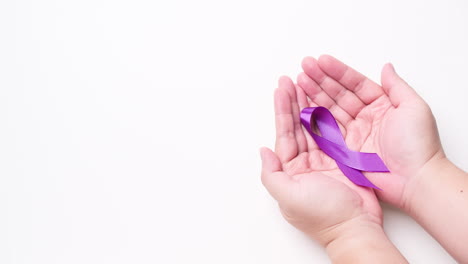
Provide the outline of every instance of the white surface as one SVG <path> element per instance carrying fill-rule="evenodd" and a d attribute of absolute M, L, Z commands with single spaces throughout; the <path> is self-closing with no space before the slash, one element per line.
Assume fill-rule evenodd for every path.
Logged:
<path fill-rule="evenodd" d="M 260 182 L 258 148 L 263 145 L 274 146 L 272 93 L 280 74 L 297 75 L 302 57 L 309 55 L 332 54 L 379 82 L 380 67 L 386 62 L 393 62 L 397 70 L 429 103 L 437 119 L 443 143 L 448 156 L 462 168 L 468 169 L 467 111 L 468 33 L 468 6 L 466 1 L 187 1 L 111 1 L 97 0 L 69 1 L 0 1 L 0 263 L 327 263 L 328 259 L 322 249 L 286 223 Z M 385 208 L 385 227 L 389 236 L 412 263 L 455 263 L 444 250 L 412 220 L 396 210 Z"/>

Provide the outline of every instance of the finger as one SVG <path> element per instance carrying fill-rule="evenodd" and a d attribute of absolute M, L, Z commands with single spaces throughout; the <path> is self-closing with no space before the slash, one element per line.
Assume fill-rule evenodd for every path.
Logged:
<path fill-rule="evenodd" d="M 297 83 L 304 91 L 311 100 L 313 102 L 319 106 L 322 106 L 330 110 L 336 119 L 342 126 L 345 126 L 354 119 L 345 111 L 333 100 L 326 94 L 320 86 L 305 73 L 300 73 L 297 78 Z"/>
<path fill-rule="evenodd" d="M 283 163 L 289 161 L 297 155 L 298 148 L 297 143 L 296 136 L 295 138 L 294 121 L 292 111 L 291 102 L 287 90 L 282 87 L 283 83 L 281 81 L 279 84 L 280 87 L 275 91 L 275 110 L 276 132 L 276 139 L 275 150 L 280 159 Z"/>
<path fill-rule="evenodd" d="M 307 107 L 314 107 L 319 106 L 314 103 L 308 100 L 304 90 L 298 85 L 296 85 L 296 89 L 297 99 L 299 107 L 301 110 Z"/>
<path fill-rule="evenodd" d="M 362 74 L 333 57 L 328 55 L 322 55 L 318 61 L 319 67 L 329 76 L 342 85 L 342 87 L 355 94 L 363 103 L 368 104 L 372 103 L 376 99 L 385 94 L 382 88 L 376 83 L 366 77 Z"/>
<path fill-rule="evenodd" d="M 320 67 L 318 63 L 314 58 L 310 57 L 305 57 L 302 63 L 302 67 L 305 73 L 319 85 L 335 102 L 338 105 L 345 111 L 353 118 L 355 118 L 365 105 L 354 93 L 348 90 L 344 87 L 338 82 L 334 79 L 327 75 Z"/>
<path fill-rule="evenodd" d="M 298 153 L 301 153 L 307 151 L 307 143 L 306 138 L 302 129 L 300 121 L 300 111 L 298 103 L 298 100 L 294 83 L 292 81 L 289 77 L 282 76 L 279 81 L 281 89 L 286 89 L 288 93 L 290 99 L 293 119 L 294 123 L 294 131 L 297 143 L 298 149 Z"/>
<path fill-rule="evenodd" d="M 262 166 L 261 179 L 263 184 L 269 192 L 276 200 L 280 199 L 287 188 L 286 188 L 290 182 L 290 178 L 286 173 L 282 172 L 282 167 L 281 162 L 278 157 L 274 152 L 267 148 L 264 147 L 260 149 L 260 153 L 262 162 Z"/>
<path fill-rule="evenodd" d="M 262 161 L 262 173 L 270 174 L 276 172 L 282 171 L 282 164 L 281 162 L 275 153 L 268 148 L 264 147 L 263 147 L 261 148 L 260 149 L 260 153 Z"/>
<path fill-rule="evenodd" d="M 318 106 L 314 103 L 308 101 L 307 96 L 302 88 L 301 88 L 297 85 L 296 84 L 296 89 L 297 99 L 299 107 L 301 110 L 307 107 L 314 107 Z M 318 147 L 314 140 L 310 137 L 304 137 L 306 138 L 308 149 L 309 150 L 317 149 Z M 302 130 L 305 135 L 309 132 L 303 127 L 302 126 Z"/>
<path fill-rule="evenodd" d="M 419 97 L 415 91 L 396 73 L 394 68 L 392 64 L 389 63 L 383 66 L 381 77 L 382 87 L 385 92 L 389 97 L 392 104 L 397 108 L 402 102 L 406 101 L 410 101 L 414 99 Z"/>

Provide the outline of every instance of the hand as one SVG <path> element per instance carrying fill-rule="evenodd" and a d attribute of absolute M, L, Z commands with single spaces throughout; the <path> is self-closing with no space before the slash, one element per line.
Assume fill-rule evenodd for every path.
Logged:
<path fill-rule="evenodd" d="M 339 123 L 347 144 L 350 149 L 363 152 L 375 152 L 379 154 L 391 172 L 387 173 L 364 173 L 370 180 L 383 190 L 375 193 L 383 200 L 400 208 L 405 209 L 422 175 L 423 168 L 433 161 L 440 160 L 445 158 L 440 142 L 435 121 L 430 109 L 421 97 L 405 82 L 396 74 L 392 65 L 388 64 L 383 67 L 381 81 L 381 86 L 370 80 L 358 72 L 332 57 L 324 55 L 320 57 L 318 61 L 309 57 L 304 59 L 302 65 L 304 72 L 298 76 L 297 83 L 311 100 L 310 104 L 324 106 L 331 111 Z"/>
<path fill-rule="evenodd" d="M 325 245 L 357 230 L 381 229 L 382 223 L 382 212 L 377 199 L 372 189 L 357 186 L 348 180 L 337 167 L 336 163 L 319 149 L 311 137 L 305 134 L 299 120 L 299 113 L 302 108 L 317 105 L 312 102 L 308 102 L 306 95 L 303 90 L 295 86 L 289 78 L 283 76 L 279 81 L 279 87 L 275 92 L 276 136 L 276 142 L 275 153 L 266 148 L 261 148 L 262 164 L 262 182 L 274 198 L 278 201 L 280 209 L 286 220 L 296 227 Z"/>

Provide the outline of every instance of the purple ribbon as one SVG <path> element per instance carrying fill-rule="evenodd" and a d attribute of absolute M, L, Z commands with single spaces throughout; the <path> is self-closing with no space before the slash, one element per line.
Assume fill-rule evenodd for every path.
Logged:
<path fill-rule="evenodd" d="M 369 153 L 354 151 L 348 149 L 335 119 L 329 110 L 323 107 L 309 107 L 302 110 L 300 116 L 302 124 L 307 130 L 315 141 L 321 150 L 336 161 L 337 165 L 347 178 L 357 185 L 382 190 L 366 178 L 361 171 L 378 172 L 390 172 L 379 156 L 375 153 Z M 321 134 L 321 136 L 313 132 L 311 125 L 315 122 Z"/>

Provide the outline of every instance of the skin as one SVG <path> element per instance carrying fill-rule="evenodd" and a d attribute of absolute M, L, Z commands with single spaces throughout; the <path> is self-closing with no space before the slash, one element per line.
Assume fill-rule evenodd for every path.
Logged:
<path fill-rule="evenodd" d="M 385 260 L 391 263 L 405 263 L 404 259 L 395 247 L 389 242 L 382 229 L 382 213 L 377 197 L 409 213 L 419 222 L 459 261 L 468 263 L 468 256 L 459 246 L 468 244 L 468 229 L 462 224 L 468 222 L 468 213 L 461 213 L 468 204 L 467 196 L 453 190 L 464 188 L 468 194 L 468 184 L 466 174 L 447 160 L 440 143 L 435 120 L 428 106 L 407 83 L 398 76 L 390 63 L 382 68 L 381 86 L 331 56 L 323 55 L 318 60 L 307 56 L 302 63 L 303 72 L 297 77 L 297 86 L 287 77 L 280 77 L 279 88 L 275 91 L 276 139 L 275 152 L 265 148 L 261 149 L 262 165 L 262 182 L 278 203 L 282 213 L 289 222 L 325 246 L 334 263 L 365 263 Z M 348 147 L 353 150 L 378 153 L 392 173 L 364 173 L 372 182 L 384 190 L 380 191 L 357 186 L 350 182 L 337 167 L 335 162 L 321 151 L 300 124 L 299 117 L 300 109 L 313 106 L 323 106 L 329 109 L 337 120 Z M 443 231 L 448 225 L 458 229 L 458 235 Z M 451 207 L 446 206 L 446 198 L 453 202 Z M 377 247 L 379 252 L 369 251 L 369 247 Z"/>

